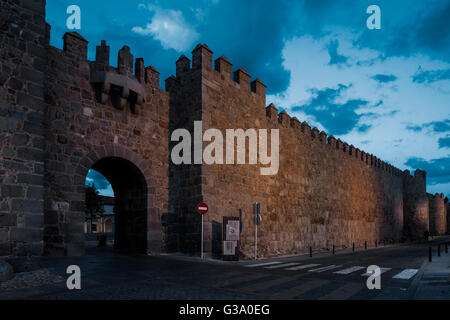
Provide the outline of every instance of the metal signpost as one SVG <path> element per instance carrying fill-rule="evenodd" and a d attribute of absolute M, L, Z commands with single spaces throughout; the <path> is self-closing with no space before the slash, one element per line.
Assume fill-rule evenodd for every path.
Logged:
<path fill-rule="evenodd" d="M 203 221 L 203 217 L 208 211 L 208 207 L 206 203 L 205 203 L 202 202 L 197 205 L 197 211 L 201 216 L 201 259 L 203 259 Z"/>
<path fill-rule="evenodd" d="M 260 222 L 260 203 L 256 202 L 253 206 L 253 210 L 255 215 L 255 261 L 257 258 L 257 232 L 258 226 Z"/>

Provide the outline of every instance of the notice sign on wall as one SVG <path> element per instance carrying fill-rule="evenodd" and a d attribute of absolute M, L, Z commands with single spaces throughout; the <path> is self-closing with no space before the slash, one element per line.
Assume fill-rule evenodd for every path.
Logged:
<path fill-rule="evenodd" d="M 226 240 L 238 241 L 239 239 L 239 228 L 240 222 L 237 220 L 229 220 L 226 227 Z"/>
<path fill-rule="evenodd" d="M 225 241 L 227 240 L 223 241 L 223 254 L 226 255 L 231 255 L 231 256 L 235 255 L 236 251 L 237 241 Z"/>
<path fill-rule="evenodd" d="M 223 253 L 222 251 L 223 260 L 231 261 L 235 261 L 239 260 L 239 250 L 240 228 L 240 222 L 239 217 L 223 217 Z"/>

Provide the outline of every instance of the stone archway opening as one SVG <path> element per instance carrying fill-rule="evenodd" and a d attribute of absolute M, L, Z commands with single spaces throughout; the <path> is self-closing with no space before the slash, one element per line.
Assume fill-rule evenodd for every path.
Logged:
<path fill-rule="evenodd" d="M 114 236 L 114 249 L 120 252 L 127 253 L 147 253 L 147 184 L 144 176 L 137 166 L 128 160 L 118 157 L 105 157 L 95 162 L 91 169 L 100 173 L 110 182 L 114 195 L 114 228 L 110 227 L 106 230 L 106 225 L 111 223 L 110 217 L 103 220 L 101 227 L 105 229 L 104 231 L 110 231 L 112 229 Z"/>

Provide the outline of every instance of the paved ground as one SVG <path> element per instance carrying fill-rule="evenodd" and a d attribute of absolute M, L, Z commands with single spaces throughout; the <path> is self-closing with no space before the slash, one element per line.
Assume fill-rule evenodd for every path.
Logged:
<path fill-rule="evenodd" d="M 433 263 L 426 263 L 430 244 L 435 248 L 437 244 L 450 241 L 450 237 L 437 239 L 427 243 L 378 248 L 353 252 L 323 253 L 312 257 L 306 256 L 250 261 L 229 262 L 205 260 L 177 255 L 168 255 L 156 257 L 140 255 L 120 255 L 107 248 L 102 249 L 94 248 L 88 249 L 86 257 L 46 257 L 40 258 L 34 264 L 41 268 L 46 268 L 66 278 L 66 268 L 73 264 L 80 266 L 82 275 L 82 290 L 68 290 L 65 282 L 24 289 L 0 292 L 0 299 L 68 299 L 205 299 L 309 299 L 410 299 L 415 297 L 422 299 L 442 299 L 450 297 L 449 288 L 442 275 L 449 267 L 450 255 L 442 251 L 442 258 L 434 257 Z M 381 290 L 369 290 L 366 285 L 367 277 L 364 273 L 369 265 L 376 265 L 382 268 Z M 431 277 L 436 285 L 427 285 L 426 279 Z"/>
<path fill-rule="evenodd" d="M 414 299 L 427 300 L 450 300 L 450 254 L 441 253 L 440 257 L 437 256 L 437 252 L 435 250 L 432 262 L 427 261 L 424 263 L 418 276 L 413 282 L 412 288 L 412 295 Z"/>

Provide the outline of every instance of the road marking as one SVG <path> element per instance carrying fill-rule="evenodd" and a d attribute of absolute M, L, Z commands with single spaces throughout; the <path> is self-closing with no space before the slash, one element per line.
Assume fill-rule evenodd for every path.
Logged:
<path fill-rule="evenodd" d="M 406 269 L 401 272 L 393 277 L 395 279 L 403 279 L 407 280 L 413 277 L 418 271 L 418 269 Z"/>
<path fill-rule="evenodd" d="M 282 262 L 266 262 L 268 263 L 253 264 L 249 265 L 245 265 L 245 267 L 255 267 L 264 266 L 278 264 Z"/>
<path fill-rule="evenodd" d="M 330 281 L 319 279 L 314 279 L 316 280 L 306 281 L 306 282 L 291 288 L 280 291 L 272 295 L 272 297 L 282 299 L 291 299 L 306 292 L 314 289 L 329 282 Z"/>
<path fill-rule="evenodd" d="M 286 267 L 291 266 L 298 265 L 301 263 L 284 263 L 286 264 L 282 264 L 273 266 L 264 267 L 264 268 L 269 269 L 273 269 Z"/>
<path fill-rule="evenodd" d="M 355 294 L 365 287 L 365 284 L 361 283 L 348 283 L 343 286 L 319 298 L 319 300 L 346 300 L 348 299 Z"/>
<path fill-rule="evenodd" d="M 393 268 L 380 268 L 381 270 L 380 274 L 382 274 L 392 269 Z M 370 273 L 370 274 L 366 272 L 367 273 L 362 274 L 362 276 L 369 276 L 373 274 L 374 273 Z"/>
<path fill-rule="evenodd" d="M 315 272 L 319 273 L 330 270 L 341 267 L 343 265 L 332 265 L 324 267 L 308 270 L 310 272 Z"/>
<path fill-rule="evenodd" d="M 346 275 L 354 272 L 357 271 L 364 269 L 365 267 L 358 266 L 354 266 L 338 271 L 334 272 L 335 274 L 339 274 Z"/>
<path fill-rule="evenodd" d="M 305 269 L 321 265 L 319 264 L 307 264 L 309 265 L 305 265 L 289 268 L 288 268 L 284 270 L 289 270 L 293 271 Z"/>

